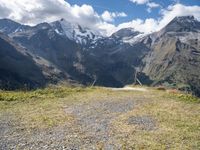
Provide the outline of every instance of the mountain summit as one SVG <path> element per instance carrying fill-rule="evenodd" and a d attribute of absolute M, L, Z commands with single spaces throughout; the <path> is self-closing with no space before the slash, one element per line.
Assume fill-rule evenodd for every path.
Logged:
<path fill-rule="evenodd" d="M 176 17 L 168 24 L 162 29 L 162 32 L 199 32 L 200 30 L 200 22 L 193 17 L 195 16 L 179 16 L 181 17 Z"/>
<path fill-rule="evenodd" d="M 21 25 L 21 24 L 16 22 L 9 19 L 0 19 L 0 32 L 7 34 L 16 33 L 14 32 L 19 32 L 29 29 L 30 27 L 25 25 Z"/>
<path fill-rule="evenodd" d="M 70 39 L 75 41 L 80 44 L 86 45 L 91 42 L 96 40 L 102 37 L 98 32 L 85 27 L 80 26 L 80 25 L 75 23 L 71 23 L 65 20 L 66 19 L 62 19 L 58 21 L 56 21 L 51 23 L 51 25 L 55 30 L 58 34 L 63 35 L 69 38 Z"/>

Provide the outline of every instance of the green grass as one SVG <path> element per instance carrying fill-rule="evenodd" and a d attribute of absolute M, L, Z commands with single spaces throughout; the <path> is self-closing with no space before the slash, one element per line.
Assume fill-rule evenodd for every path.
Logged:
<path fill-rule="evenodd" d="M 32 99 L 42 99 L 61 98 L 69 95 L 75 92 L 81 92 L 87 90 L 83 88 L 71 88 L 59 86 L 58 87 L 54 86 L 55 87 L 52 87 L 41 89 L 36 90 L 32 91 L 1 91 L 0 94 L 0 101 L 24 101 Z"/>
<path fill-rule="evenodd" d="M 171 94 L 171 97 L 178 99 L 178 100 L 190 103 L 200 103 L 200 99 L 199 98 L 194 96 L 190 94 L 178 93 L 180 94 Z"/>

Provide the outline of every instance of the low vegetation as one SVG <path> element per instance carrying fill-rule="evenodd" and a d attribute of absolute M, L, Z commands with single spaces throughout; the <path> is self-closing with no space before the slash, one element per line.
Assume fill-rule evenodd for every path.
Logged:
<path fill-rule="evenodd" d="M 106 88 L 95 87 L 93 88 L 84 88 L 57 86 L 53 86 L 48 88 L 31 91 L 0 91 L 0 149 L 10 149 L 14 148 L 25 149 L 34 149 L 47 147 L 51 149 L 58 149 L 61 147 L 79 149 L 160 149 L 199 149 L 200 145 L 200 99 L 188 94 L 166 90 L 161 90 L 149 88 L 145 91 L 118 91 Z"/>

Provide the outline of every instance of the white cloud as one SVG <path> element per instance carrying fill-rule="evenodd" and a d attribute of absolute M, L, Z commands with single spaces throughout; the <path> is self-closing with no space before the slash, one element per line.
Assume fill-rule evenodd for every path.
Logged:
<path fill-rule="evenodd" d="M 178 4 L 168 6 L 168 8 L 166 9 L 162 9 L 161 12 L 162 18 L 159 23 L 159 28 L 161 28 L 165 26 L 165 25 L 169 23 L 169 21 L 173 19 L 174 17 L 179 16 L 184 16 L 193 15 L 196 19 L 200 20 L 200 6 L 195 5 L 193 6 L 186 6 L 182 4 L 178 3 Z"/>
<path fill-rule="evenodd" d="M 149 33 L 153 32 L 158 31 L 168 24 L 174 17 L 178 16 L 182 16 L 193 15 L 196 19 L 200 20 L 200 6 L 186 6 L 182 4 L 178 3 L 180 4 L 176 4 L 168 6 L 166 9 L 162 9 L 161 13 L 161 17 L 157 19 L 152 18 L 148 18 L 144 20 L 138 19 L 133 20 L 129 22 L 123 23 L 117 26 L 116 29 L 117 30 L 121 29 L 122 28 L 132 27 L 141 32 L 148 33 Z"/>
<path fill-rule="evenodd" d="M 154 2 L 151 2 L 147 3 L 147 5 L 149 8 L 153 8 L 160 7 L 160 5 Z"/>
<path fill-rule="evenodd" d="M 107 33 L 109 29 L 109 31 L 113 31 L 110 27 L 114 28 L 114 25 L 107 23 L 113 21 L 114 21 L 115 18 L 120 17 L 126 17 L 127 15 L 123 12 L 110 12 L 106 11 L 101 15 L 100 15 L 94 10 L 92 6 L 84 4 L 80 6 L 78 5 L 70 5 L 67 1 L 63 0 L 8 0 L 0 0 L 0 18 L 8 18 L 21 23 L 30 25 L 34 25 L 43 22 L 50 22 L 58 20 L 62 18 L 63 18 L 68 21 L 71 22 L 77 23 L 83 26 L 98 30 L 103 33 Z"/>
<path fill-rule="evenodd" d="M 157 3 L 153 2 L 150 0 L 130 0 L 130 1 L 139 5 L 146 5 L 147 7 L 147 12 L 149 12 L 150 13 L 154 7 L 155 8 L 162 6 L 161 5 Z"/>
<path fill-rule="evenodd" d="M 149 33 L 155 31 L 154 29 L 156 29 L 156 28 L 158 24 L 158 23 L 155 19 L 151 18 L 149 18 L 145 20 L 137 19 L 131 21 L 126 23 L 123 23 L 117 26 L 117 28 L 118 30 L 123 28 L 127 28 L 129 27 L 133 28 L 138 31 L 145 33 Z"/>
<path fill-rule="evenodd" d="M 123 12 L 120 12 L 115 14 L 117 15 L 115 16 L 120 17 L 127 17 L 127 14 Z"/>
<path fill-rule="evenodd" d="M 146 9 L 148 13 L 151 13 L 152 11 L 153 10 L 149 7 Z"/>
<path fill-rule="evenodd" d="M 103 35 L 107 35 L 108 36 L 117 31 L 118 29 L 115 25 L 105 22 L 101 22 L 95 26 L 98 28 L 96 29 L 100 30 L 100 31 Z"/>
<path fill-rule="evenodd" d="M 161 5 L 157 3 L 153 2 L 149 2 L 145 5 L 149 8 L 147 8 L 147 12 L 151 13 L 152 9 L 154 8 L 161 7 Z"/>
<path fill-rule="evenodd" d="M 10 0 L 0 0 L 0 18 L 8 18 L 12 19 L 21 23 L 30 24 L 32 25 L 46 21 L 46 22 L 50 22 L 63 18 L 67 20 L 67 21 L 74 22 L 88 26 L 94 25 L 100 21 L 100 17 L 94 10 L 92 6 L 88 5 L 85 4 L 80 6 L 76 5 L 71 5 L 67 2 L 63 0 Z M 3 13 L 1 12 L 6 12 L 4 11 L 7 10 L 7 13 Z"/>
<path fill-rule="evenodd" d="M 128 15 L 126 13 L 122 12 L 114 12 L 104 11 L 102 15 L 101 16 L 103 20 L 109 22 L 113 22 L 114 20 L 114 18 L 119 17 L 125 17 Z"/>
<path fill-rule="evenodd" d="M 132 27 L 141 32 L 149 33 L 155 31 L 159 30 L 170 22 L 175 16 L 179 16 L 192 15 L 196 18 L 200 20 L 200 6 L 186 6 L 180 3 L 172 5 L 166 8 L 161 10 L 160 17 L 156 19 L 154 18 L 148 18 L 144 20 L 139 19 L 135 19 L 129 22 L 126 22 L 116 26 L 110 22 L 117 17 L 124 17 L 127 15 L 124 13 L 112 12 L 106 11 L 100 15 L 94 10 L 92 6 L 84 4 L 80 6 L 78 5 L 71 5 L 67 2 L 63 0 L 4 0 L 0 0 L 0 18 L 9 18 L 18 22 L 26 24 L 32 24 L 32 25 L 43 22 L 51 22 L 63 18 L 68 21 L 77 23 L 83 26 L 88 27 L 92 29 L 97 30 L 104 34 L 109 35 L 114 32 L 122 28 Z M 141 0 L 136 2 L 141 3 L 147 2 L 145 4 L 153 8 L 158 6 L 152 2 L 146 0 Z"/>
<path fill-rule="evenodd" d="M 141 5 L 141 4 L 145 4 L 149 2 L 149 0 L 130 0 L 131 2 Z"/>

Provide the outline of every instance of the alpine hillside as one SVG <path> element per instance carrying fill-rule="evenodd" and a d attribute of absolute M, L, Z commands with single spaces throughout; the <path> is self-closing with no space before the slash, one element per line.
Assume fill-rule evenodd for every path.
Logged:
<path fill-rule="evenodd" d="M 153 85 L 162 85 L 176 88 L 192 92 L 200 96 L 200 22 L 192 16 L 183 16 L 181 17 L 176 17 L 167 25 L 159 31 L 146 35 L 137 31 L 133 28 L 125 28 L 120 30 L 108 37 L 103 36 L 97 31 L 67 21 L 63 19 L 49 23 L 41 23 L 35 26 L 29 26 L 20 24 L 8 19 L 0 19 L 0 43 L 0 55 L 1 59 L 0 68 L 1 72 L 0 85 L 1 88 L 12 89 L 22 87 L 27 84 L 29 88 L 34 88 L 38 86 L 44 86 L 49 83 L 55 83 L 62 82 L 75 83 L 87 85 L 95 84 L 101 86 L 121 87 L 135 82 L 135 76 L 137 71 L 137 77 L 142 84 Z"/>

